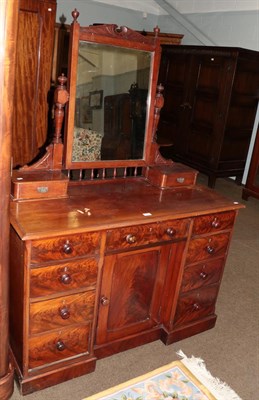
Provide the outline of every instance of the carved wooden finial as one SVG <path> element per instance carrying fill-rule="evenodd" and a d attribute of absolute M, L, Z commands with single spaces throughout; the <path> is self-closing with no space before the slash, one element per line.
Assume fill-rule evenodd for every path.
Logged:
<path fill-rule="evenodd" d="M 157 25 L 154 29 L 155 37 L 159 37 L 158 36 L 160 32 L 160 29 Z"/>
<path fill-rule="evenodd" d="M 164 91 L 164 87 L 161 82 L 157 85 L 156 102 L 156 106 L 154 107 L 158 107 L 161 109 L 163 107 L 164 103 L 164 97 L 162 92 Z M 159 106 L 157 104 L 158 101 L 162 101 L 161 106 L 159 102 Z"/>
<path fill-rule="evenodd" d="M 74 12 L 73 10 L 71 14 L 73 18 L 73 22 L 77 22 L 77 20 L 79 16 L 79 14 L 80 14 L 76 8 L 75 7 Z"/>
<path fill-rule="evenodd" d="M 66 21 L 67 18 L 65 16 L 63 12 L 62 14 L 59 19 L 59 20 L 62 26 L 63 25 L 64 25 Z"/>
<path fill-rule="evenodd" d="M 64 88 L 65 85 L 67 81 L 67 78 L 64 74 L 63 72 L 62 75 L 58 77 L 58 81 L 61 87 Z"/>

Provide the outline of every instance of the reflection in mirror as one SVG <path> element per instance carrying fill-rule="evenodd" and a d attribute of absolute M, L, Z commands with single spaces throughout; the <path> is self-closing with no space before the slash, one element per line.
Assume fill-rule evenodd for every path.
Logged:
<path fill-rule="evenodd" d="M 72 162 L 82 162 L 104 160 L 139 160 L 143 158 L 145 138 L 146 116 L 150 79 L 151 52 L 109 45 L 91 43 L 84 41 L 79 41 L 75 113 L 75 121 L 72 154 Z"/>

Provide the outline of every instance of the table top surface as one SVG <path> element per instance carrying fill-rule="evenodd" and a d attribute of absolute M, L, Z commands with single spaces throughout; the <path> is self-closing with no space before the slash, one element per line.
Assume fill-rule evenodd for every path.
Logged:
<path fill-rule="evenodd" d="M 37 200 L 17 202 L 11 202 L 10 208 L 11 214 L 11 223 L 19 235 L 23 240 L 44 238 L 67 234 L 80 233 L 132 225 L 183 218 L 232 210 L 237 210 L 244 207 L 242 204 L 226 198 L 209 188 L 197 185 L 193 187 L 162 189 L 153 186 L 145 180 L 135 179 L 111 183 L 88 185 L 69 186 L 68 198 L 48 200 Z"/>

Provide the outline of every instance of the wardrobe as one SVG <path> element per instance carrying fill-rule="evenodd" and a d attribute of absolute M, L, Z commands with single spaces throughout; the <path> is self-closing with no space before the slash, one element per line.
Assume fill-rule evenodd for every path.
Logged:
<path fill-rule="evenodd" d="M 179 46 L 163 45 L 162 56 L 159 75 L 159 80 L 165 87 L 165 103 L 158 128 L 158 142 L 169 145 L 161 151 L 164 156 L 183 163 L 197 169 L 208 176 L 208 185 L 213 188 L 218 177 L 235 177 L 240 184 L 243 174 L 256 113 L 259 96 L 259 53 L 255 51 L 232 47 L 190 46 L 183 45 Z"/>

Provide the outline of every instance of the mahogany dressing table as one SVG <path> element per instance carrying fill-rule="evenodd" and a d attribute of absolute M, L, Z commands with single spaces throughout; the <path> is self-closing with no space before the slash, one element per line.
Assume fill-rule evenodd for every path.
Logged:
<path fill-rule="evenodd" d="M 56 108 L 55 136 L 44 157 L 30 167 L 26 166 L 13 174 L 12 185 L 11 218 L 10 341 L 12 358 L 21 393 L 26 394 L 93 371 L 98 359 L 159 339 L 167 345 L 213 327 L 216 321 L 215 306 L 237 212 L 242 206 L 223 197 L 212 190 L 196 184 L 197 172 L 185 166 L 162 158 L 155 138 L 160 110 L 163 105 L 162 85 L 156 86 L 161 51 L 157 34 L 153 38 L 145 37 L 125 27 L 119 28 L 115 25 L 80 27 L 77 21 L 78 13 L 75 9 L 71 33 L 68 91 L 65 86 L 66 79 L 62 76 L 55 94 Z M 103 152 L 111 158 L 102 160 L 104 138 L 109 134 L 116 136 L 117 150 L 113 155 L 111 146 Z M 108 122 L 117 120 L 120 124 L 115 134 Z M 61 130 L 65 107 L 66 108 L 64 145 Z M 122 103 L 105 101 L 121 95 Z M 111 108 L 104 110 L 104 104 Z"/>

